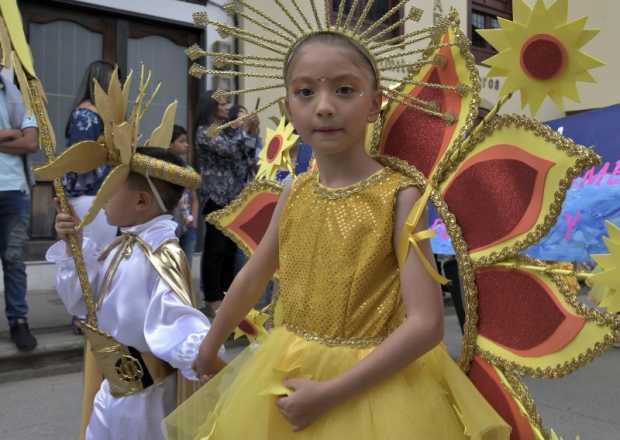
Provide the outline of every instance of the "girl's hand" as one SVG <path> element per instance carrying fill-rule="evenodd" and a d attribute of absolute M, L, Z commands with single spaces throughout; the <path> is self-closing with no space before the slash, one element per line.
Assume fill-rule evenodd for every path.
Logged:
<path fill-rule="evenodd" d="M 278 398 L 277 405 L 281 413 L 290 423 L 294 432 L 300 431 L 311 425 L 314 422 L 331 406 L 324 388 L 324 383 L 306 379 L 290 379 L 283 382 L 285 386 L 293 390 L 292 395 Z"/>

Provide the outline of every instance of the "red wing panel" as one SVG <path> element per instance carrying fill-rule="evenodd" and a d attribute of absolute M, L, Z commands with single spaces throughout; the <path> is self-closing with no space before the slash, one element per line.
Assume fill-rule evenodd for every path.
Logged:
<path fill-rule="evenodd" d="M 378 148 L 378 153 L 394 156 L 406 161 L 418 169 L 427 177 L 431 175 L 436 166 L 454 141 L 465 128 L 469 118 L 474 117 L 478 109 L 476 94 L 478 83 L 477 73 L 471 59 L 462 55 L 463 49 L 457 46 L 439 48 L 429 56 L 429 60 L 440 58 L 445 60 L 445 64 L 439 65 L 430 64 L 422 68 L 414 78 L 417 83 L 403 88 L 399 92 L 411 98 L 429 103 L 434 103 L 438 112 L 447 113 L 455 117 L 456 123 L 448 123 L 440 117 L 431 115 L 417 108 L 400 103 L 394 100 L 388 110 Z M 451 29 L 441 38 L 442 43 L 455 43 L 459 29 Z M 465 86 L 463 90 L 468 89 L 463 95 L 452 89 L 440 86 Z M 432 87 L 422 83 L 435 84 L 439 87 Z"/>
<path fill-rule="evenodd" d="M 535 440 L 534 433 L 526 416 L 520 411 L 519 407 L 511 395 L 502 384 L 502 381 L 494 369 L 487 363 L 479 357 L 475 357 L 471 364 L 471 367 L 468 374 L 470 379 L 476 387 L 489 403 L 512 429 L 510 440 Z"/>
<path fill-rule="evenodd" d="M 582 329 L 585 323 L 584 319 L 567 311 L 549 289 L 540 279 L 525 271 L 500 268 L 486 268 L 476 271 L 476 282 L 479 293 L 479 310 L 478 333 L 515 354 L 526 357 L 536 357 L 559 351 L 570 343 Z"/>
<path fill-rule="evenodd" d="M 253 252 L 260 242 L 266 231 L 276 206 L 278 198 L 278 195 L 270 193 L 264 193 L 258 195 L 248 203 L 246 207 L 230 225 L 229 228 L 232 232 L 238 234 L 247 244 Z"/>
<path fill-rule="evenodd" d="M 446 136 L 449 140 L 454 130 L 454 125 L 448 125 L 441 119 L 414 108 L 409 107 L 402 105 L 387 123 L 384 131 L 387 135 L 381 144 L 380 150 L 381 154 L 391 155 L 404 160 L 415 167 L 428 177 L 437 161 L 448 145 L 445 141 Z M 446 93 L 440 89 L 416 87 L 411 91 L 410 95 L 428 101 L 436 102 L 443 111 L 447 111 Z M 436 67 L 424 81 L 437 83 L 442 79 Z"/>
<path fill-rule="evenodd" d="M 458 174 L 446 189 L 444 197 L 451 211 L 456 217 L 471 252 L 480 250 L 523 233 L 532 227 L 536 222 L 541 210 L 543 190 L 546 176 L 553 163 L 530 154 L 516 146 L 508 145 L 496 145 L 480 153 L 462 165 Z"/>

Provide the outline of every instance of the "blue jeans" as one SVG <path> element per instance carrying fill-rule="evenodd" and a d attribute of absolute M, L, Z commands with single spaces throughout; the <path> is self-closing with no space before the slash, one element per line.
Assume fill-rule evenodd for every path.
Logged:
<path fill-rule="evenodd" d="M 0 253 L 3 269 L 5 293 L 6 315 L 9 322 L 18 318 L 27 318 L 28 306 L 26 301 L 27 281 L 24 260 L 24 246 L 28 238 L 28 232 L 30 220 L 30 199 L 27 193 L 20 191 L 0 191 Z"/>
<path fill-rule="evenodd" d="M 189 262 L 191 269 L 191 262 L 193 254 L 194 253 L 197 239 L 197 230 L 194 228 L 189 228 L 179 237 L 179 243 L 181 247 L 185 253 Z"/>

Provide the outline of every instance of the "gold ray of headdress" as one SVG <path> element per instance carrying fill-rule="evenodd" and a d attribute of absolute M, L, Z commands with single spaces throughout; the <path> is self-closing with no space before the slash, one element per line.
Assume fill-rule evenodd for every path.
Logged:
<path fill-rule="evenodd" d="M 303 8 L 297 0 L 271 0 L 273 8 L 279 9 L 287 18 L 287 26 L 272 18 L 274 14 L 262 11 L 249 0 L 231 0 L 223 7 L 228 14 L 236 14 L 259 29 L 257 33 L 238 27 L 212 20 L 203 12 L 195 13 L 193 17 L 196 24 L 213 26 L 221 35 L 233 36 L 246 43 L 271 52 L 269 56 L 244 55 L 205 51 L 194 45 L 187 49 L 186 54 L 194 61 L 202 57 L 211 57 L 215 66 L 242 66 L 244 71 L 209 69 L 194 62 L 190 69 L 190 74 L 197 77 L 204 75 L 227 77 L 248 77 L 274 80 L 274 84 L 262 87 L 231 91 L 217 90 L 214 96 L 237 96 L 269 89 L 282 89 L 281 97 L 249 114 L 214 128 L 212 134 L 255 115 L 281 101 L 285 96 L 284 83 L 288 61 L 298 46 L 315 34 L 328 33 L 340 35 L 348 39 L 365 54 L 375 70 L 378 90 L 390 98 L 442 119 L 448 124 L 454 123 L 456 117 L 443 111 L 433 103 L 409 99 L 397 93 L 397 89 L 413 83 L 416 71 L 429 64 L 440 64 L 442 60 L 432 55 L 435 49 L 455 44 L 441 42 L 440 38 L 450 26 L 458 25 L 458 14 L 452 14 L 442 19 L 434 26 L 418 29 L 398 37 L 390 37 L 391 33 L 410 21 L 417 22 L 421 19 L 422 10 L 413 6 L 394 21 L 398 13 L 406 7 L 410 0 L 400 0 L 381 17 L 366 27 L 366 20 L 375 0 L 366 1 L 354 0 L 348 12 L 345 12 L 345 1 L 341 2 L 335 20 L 331 19 L 331 9 L 326 4 L 324 17 L 320 18 L 315 0 L 304 2 Z M 449 92 L 462 94 L 472 92 L 464 87 L 439 86 Z M 418 54 L 420 60 L 404 62 L 404 57 Z M 393 76 L 395 70 L 403 73 L 399 79 L 384 74 L 389 71 Z M 427 47 L 414 47 L 424 42 Z M 399 86 L 395 89 L 390 83 Z M 430 88 L 436 84 L 427 84 Z"/>
<path fill-rule="evenodd" d="M 101 165 L 107 164 L 113 167 L 104 181 L 90 209 L 81 220 L 78 229 L 91 222 L 99 211 L 125 181 L 131 172 L 163 180 L 177 185 L 194 189 L 200 185 L 200 176 L 189 167 L 185 168 L 148 156 L 136 152 L 138 145 L 140 122 L 153 101 L 159 89 L 159 83 L 149 97 L 147 92 L 151 78 L 151 71 L 146 72 L 142 66 L 138 91 L 131 113 L 127 118 L 132 73 L 129 74 L 124 84 L 120 83 L 117 70 L 113 71 L 107 92 L 103 90 L 99 84 L 95 81 L 95 92 L 98 112 L 104 124 L 104 136 L 97 141 L 83 141 L 72 146 L 50 163 L 35 170 L 38 179 L 57 179 L 69 171 L 81 173 L 92 170 Z M 154 129 L 145 146 L 168 148 L 171 140 L 177 104 L 176 100 L 166 108 L 158 127 Z"/>

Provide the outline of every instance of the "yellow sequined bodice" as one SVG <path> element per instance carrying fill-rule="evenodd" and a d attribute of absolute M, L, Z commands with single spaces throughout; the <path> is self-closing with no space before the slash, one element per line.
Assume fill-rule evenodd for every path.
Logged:
<path fill-rule="evenodd" d="M 295 181 L 279 223 L 279 276 L 280 286 L 274 317 L 275 325 L 282 325 L 306 338 L 334 345 L 368 346 L 377 344 L 402 322 L 404 312 L 399 291 L 400 285 L 397 262 L 393 247 L 393 230 L 396 196 L 399 190 L 413 184 L 409 178 L 386 166 L 362 182 L 343 189 L 329 189 L 319 183 L 317 173 L 307 173 Z"/>

